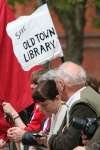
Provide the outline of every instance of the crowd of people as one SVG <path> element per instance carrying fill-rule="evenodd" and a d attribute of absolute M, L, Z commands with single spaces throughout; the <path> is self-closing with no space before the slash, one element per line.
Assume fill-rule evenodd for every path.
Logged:
<path fill-rule="evenodd" d="M 10 103 L 5 101 L 0 104 L 2 108 L 7 121 L 9 122 L 9 128 L 7 131 L 6 135 L 0 136 L 0 150 L 100 150 L 100 121 L 99 123 L 100 115 L 100 81 L 98 81 L 94 78 L 87 75 L 83 67 L 73 62 L 68 61 L 63 63 L 58 67 L 50 70 L 51 66 L 48 71 L 43 65 L 38 71 L 32 72 L 31 79 L 30 87 L 32 90 L 32 97 L 35 102 L 30 121 L 28 124 L 25 124 L 19 114 L 14 107 Z M 1 42 L 3 53 L 6 45 L 5 51 L 7 48 L 8 50 L 12 49 L 12 45 L 9 42 L 8 36 L 6 38 L 6 27 L 5 29 L 7 23 L 14 19 L 13 13 L 11 12 L 10 8 L 6 8 L 1 14 L 5 21 L 1 19 L 2 33 L 2 38 Z M 81 120 L 81 127 L 73 125 L 73 120 L 77 120 Z M 6 51 L 7 57 L 3 55 L 2 59 L 6 60 L 10 56 Z M 87 131 L 92 127 L 92 130 L 89 130 L 93 133 L 90 136 Z M 5 38 L 7 41 L 4 42 L 7 43 L 3 45 L 2 42 Z M 6 7 L 6 2 L 1 1 L 1 5 L 3 2 Z M 4 124 L 5 121 L 3 120 L 2 126 L 6 126 Z M 83 120 L 86 123 L 83 127 Z M 12 66 L 8 66 L 7 70 L 11 67 Z M 0 66 L 4 69 L 3 65 Z M 2 15 L 4 11 L 4 16 Z M 11 63 L 13 64 L 11 58 Z M 4 61 L 7 63 L 9 61 Z M 87 119 L 89 122 L 86 122 Z M 6 15 L 11 14 L 8 16 Z M 94 122 L 89 121 L 91 120 Z"/>
<path fill-rule="evenodd" d="M 10 115 L 15 125 L 7 130 L 7 136 L 10 141 L 14 141 L 20 145 L 21 150 L 25 149 L 34 150 L 48 150 L 46 149 L 53 150 L 100 150 L 100 130 L 99 123 L 96 124 L 96 128 L 94 133 L 89 138 L 84 128 L 78 128 L 73 125 L 73 119 L 77 118 L 84 120 L 88 118 L 96 119 L 100 117 L 100 102 L 99 104 L 100 96 L 100 85 L 98 81 L 93 78 L 87 76 L 86 72 L 83 67 L 79 65 L 72 62 L 64 62 L 57 68 L 47 71 L 43 69 L 32 73 L 32 81 L 31 85 L 32 89 L 32 96 L 36 101 L 35 107 L 33 111 L 33 115 L 29 124 L 27 125 L 24 124 L 19 115 L 10 103 L 3 102 L 2 106 L 5 113 Z M 3 140 L 0 144 L 1 148 L 5 146 L 6 144 Z"/>

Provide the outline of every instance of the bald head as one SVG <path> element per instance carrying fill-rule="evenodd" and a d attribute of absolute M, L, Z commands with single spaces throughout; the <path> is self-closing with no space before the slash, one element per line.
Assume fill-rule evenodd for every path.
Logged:
<path fill-rule="evenodd" d="M 79 65 L 72 62 L 66 62 L 64 63 L 59 67 L 58 71 L 59 77 L 63 79 L 67 84 L 68 85 L 74 85 L 81 84 L 85 84 L 86 80 L 86 73 L 84 69 Z"/>
<path fill-rule="evenodd" d="M 63 70 L 65 70 L 66 73 L 69 73 L 73 75 L 78 75 L 80 72 L 82 68 L 77 64 L 76 64 L 72 62 L 66 62 L 62 65 L 61 66 L 60 68 Z"/>

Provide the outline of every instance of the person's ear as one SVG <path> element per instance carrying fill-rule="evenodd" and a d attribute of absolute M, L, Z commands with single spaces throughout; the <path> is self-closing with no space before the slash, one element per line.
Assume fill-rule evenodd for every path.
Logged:
<path fill-rule="evenodd" d="M 65 85 L 63 80 L 59 79 L 60 80 L 56 80 L 56 83 L 59 94 L 63 92 L 64 90 Z"/>

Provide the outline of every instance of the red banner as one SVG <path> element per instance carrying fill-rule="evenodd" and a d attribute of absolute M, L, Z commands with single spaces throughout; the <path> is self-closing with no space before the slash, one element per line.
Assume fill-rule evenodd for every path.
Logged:
<path fill-rule="evenodd" d="M 2 101 L 6 101 L 11 103 L 18 112 L 22 110 L 26 107 L 30 105 L 32 102 L 30 84 L 30 76 L 32 71 L 37 69 L 38 67 L 38 66 L 27 72 L 23 71 L 16 58 L 13 52 L 12 44 L 11 41 L 7 35 L 6 31 L 6 27 L 7 23 L 13 20 L 14 20 L 14 16 L 13 12 L 6 2 L 6 0 L 0 0 L 0 129 L 3 128 L 6 130 L 9 126 L 5 121 L 3 117 L 2 102 Z M 0 135 L 1 137 L 1 133 L 0 131 Z M 4 133 L 4 131 L 1 132 Z"/>

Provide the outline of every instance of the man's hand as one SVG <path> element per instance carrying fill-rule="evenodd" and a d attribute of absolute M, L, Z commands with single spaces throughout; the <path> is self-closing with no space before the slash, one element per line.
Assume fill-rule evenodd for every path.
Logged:
<path fill-rule="evenodd" d="M 77 146 L 77 147 L 72 150 L 86 150 L 85 147 L 81 146 Z"/>
<path fill-rule="evenodd" d="M 82 144 L 85 145 L 87 144 L 89 140 L 86 134 L 84 134 L 83 130 L 82 132 Z"/>
<path fill-rule="evenodd" d="M 38 143 L 39 144 L 41 144 L 47 146 L 47 139 L 44 135 L 43 137 L 39 137 L 41 138 L 37 137 L 36 140 Z"/>
<path fill-rule="evenodd" d="M 7 137 L 11 140 L 20 141 L 21 140 L 23 135 L 26 131 L 25 130 L 18 127 L 13 127 L 9 129 L 8 129 L 7 133 Z"/>
<path fill-rule="evenodd" d="M 4 147 L 6 143 L 7 142 L 2 139 L 0 139 L 0 149 Z"/>

